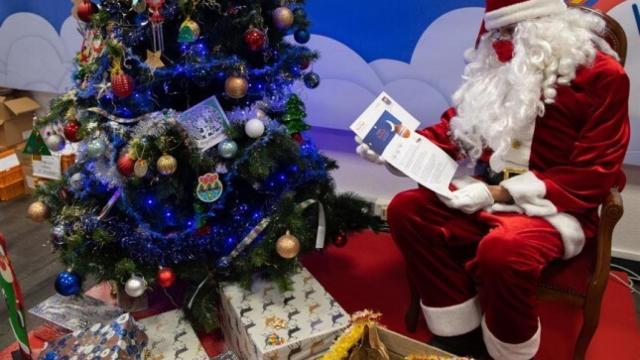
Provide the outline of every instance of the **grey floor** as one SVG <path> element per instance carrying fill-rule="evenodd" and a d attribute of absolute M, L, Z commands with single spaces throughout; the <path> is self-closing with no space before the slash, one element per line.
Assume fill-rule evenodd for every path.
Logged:
<path fill-rule="evenodd" d="M 0 202 L 0 231 L 4 234 L 8 244 L 10 256 L 21 284 L 25 299 L 27 309 L 37 304 L 55 292 L 53 285 L 55 277 L 62 268 L 47 243 L 50 235 L 48 226 L 36 224 L 26 218 L 26 210 L 31 201 L 31 197 L 25 197 L 8 202 Z M 13 341 L 13 336 L 7 322 L 7 313 L 5 305 L 1 301 L 0 306 L 0 349 L 4 348 Z M 27 318 L 28 326 L 33 329 L 42 322 L 38 319 L 28 314 Z M 635 294 L 637 315 L 640 322 L 640 296 Z"/>

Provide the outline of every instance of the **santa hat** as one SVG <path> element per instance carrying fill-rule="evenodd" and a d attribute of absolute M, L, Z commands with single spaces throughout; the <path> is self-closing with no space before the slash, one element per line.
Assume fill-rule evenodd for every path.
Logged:
<path fill-rule="evenodd" d="M 486 11 L 484 19 L 484 23 L 487 30 L 493 30 L 502 27 L 515 24 L 522 21 L 547 16 L 563 13 L 568 8 L 563 0 L 486 0 Z"/>
<path fill-rule="evenodd" d="M 551 15 L 560 14 L 566 10 L 567 6 L 563 0 L 486 0 L 486 5 L 485 14 L 479 34 L 476 43 L 477 47 L 481 36 L 488 31 L 515 24 L 522 21 Z"/>

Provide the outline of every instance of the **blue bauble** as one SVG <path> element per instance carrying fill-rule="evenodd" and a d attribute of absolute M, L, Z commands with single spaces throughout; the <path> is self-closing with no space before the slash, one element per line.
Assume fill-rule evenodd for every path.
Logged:
<path fill-rule="evenodd" d="M 226 158 L 224 159 L 229 159 L 235 156 L 238 150 L 238 146 L 236 142 L 230 139 L 227 139 L 218 144 L 218 151 L 221 157 Z"/>
<path fill-rule="evenodd" d="M 302 44 L 306 44 L 310 39 L 310 32 L 306 29 L 298 29 L 294 34 L 294 38 L 298 43 Z"/>
<path fill-rule="evenodd" d="M 307 88 L 313 89 L 317 88 L 320 84 L 320 79 L 319 75 L 314 72 L 308 72 L 304 77 L 304 82 Z"/>
<path fill-rule="evenodd" d="M 81 290 L 81 280 L 79 275 L 73 272 L 68 271 L 64 271 L 59 273 L 56 279 L 55 284 L 55 288 L 57 292 L 61 295 L 65 296 L 69 296 L 78 295 Z"/>

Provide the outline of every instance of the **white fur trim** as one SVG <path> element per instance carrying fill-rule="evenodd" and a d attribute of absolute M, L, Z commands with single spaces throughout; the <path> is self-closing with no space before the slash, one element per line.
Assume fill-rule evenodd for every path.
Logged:
<path fill-rule="evenodd" d="M 508 6 L 489 12 L 485 16 L 485 26 L 487 30 L 493 30 L 505 26 L 511 25 L 526 20 L 534 19 L 539 17 L 548 16 L 561 13 L 567 10 L 567 6 L 563 0 L 529 0 L 523 2 Z"/>
<path fill-rule="evenodd" d="M 538 216 L 542 217 L 546 220 L 560 233 L 564 247 L 564 258 L 569 259 L 579 254 L 583 249 L 585 242 L 585 235 L 581 225 L 575 217 L 566 213 L 559 213 L 553 203 L 549 200 L 545 198 L 546 194 L 546 184 L 541 180 L 532 172 L 527 172 L 522 174 L 501 182 L 501 185 L 507 189 L 514 199 L 515 203 L 526 214 L 530 216 Z"/>
<path fill-rule="evenodd" d="M 538 321 L 538 328 L 534 335 L 528 340 L 522 343 L 516 344 L 512 344 L 501 341 L 494 335 L 489 330 L 484 317 L 482 318 L 482 326 L 483 338 L 488 351 L 492 358 L 496 360 L 528 360 L 533 358 L 538 351 L 540 345 L 541 335 L 541 328 L 539 318 Z"/>
<path fill-rule="evenodd" d="M 479 300 L 477 296 L 459 304 L 446 307 L 428 307 L 421 304 L 428 328 L 434 335 L 441 336 L 456 336 L 465 334 L 475 329 L 480 325 L 482 314 Z"/>
<path fill-rule="evenodd" d="M 569 259 L 579 254 L 583 249 L 585 242 L 585 235 L 581 225 L 575 217 L 566 213 L 559 213 L 554 215 L 543 217 L 560 233 L 564 247 L 564 259 Z"/>
<path fill-rule="evenodd" d="M 516 204 L 522 208 L 527 215 L 532 216 L 546 216 L 553 215 L 558 213 L 557 209 L 551 201 L 545 198 L 546 192 L 546 186 L 544 182 L 538 178 L 534 173 L 529 171 L 523 174 L 508 179 L 501 182 L 500 185 L 507 189 L 513 198 Z"/>

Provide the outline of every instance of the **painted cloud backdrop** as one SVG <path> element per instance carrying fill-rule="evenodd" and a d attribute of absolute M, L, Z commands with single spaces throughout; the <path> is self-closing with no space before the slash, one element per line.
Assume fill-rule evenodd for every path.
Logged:
<path fill-rule="evenodd" d="M 320 51 L 323 58 L 313 67 L 322 77 L 322 85 L 314 91 L 301 87 L 302 95 L 307 102 L 312 125 L 344 130 L 380 91 L 387 91 L 426 125 L 435 122 L 448 105 L 450 96 L 458 85 L 464 64 L 462 55 L 467 48 L 473 45 L 483 11 L 480 7 L 460 7 L 481 4 L 480 0 L 456 0 L 452 4 L 425 7 L 422 3 L 403 0 L 402 4 L 412 7 L 416 19 L 392 16 L 388 22 L 383 22 L 374 6 L 401 6 L 393 2 L 368 2 L 372 7 L 370 13 L 356 14 L 355 19 L 372 19 L 363 22 L 372 26 L 377 23 L 393 27 L 397 38 L 397 25 L 404 28 L 408 39 L 418 39 L 412 51 L 406 41 L 393 41 L 393 37 L 380 36 L 381 29 L 374 29 L 367 35 L 362 28 L 349 32 L 346 28 L 354 26 L 353 21 L 346 25 L 343 13 L 336 16 L 325 3 L 310 6 L 309 10 L 320 34 L 314 34 L 309 46 Z M 59 93 L 69 88 L 73 57 L 81 42 L 76 20 L 70 17 L 64 20 L 58 10 L 54 18 L 43 13 L 11 12 L 0 27 L 0 86 Z M 594 5 L 604 4 L 606 10 L 623 24 L 629 40 L 629 57 L 627 61 L 627 70 L 632 79 L 632 99 L 640 99 L 640 25 L 636 19 L 633 6 L 640 7 L 640 1 L 601 0 Z M 640 164 L 640 112 L 640 102 L 631 101 L 633 139 L 627 160 L 631 163 Z M 4 13 L 0 4 L 0 22 Z M 393 59 L 379 58 L 381 53 Z"/>

